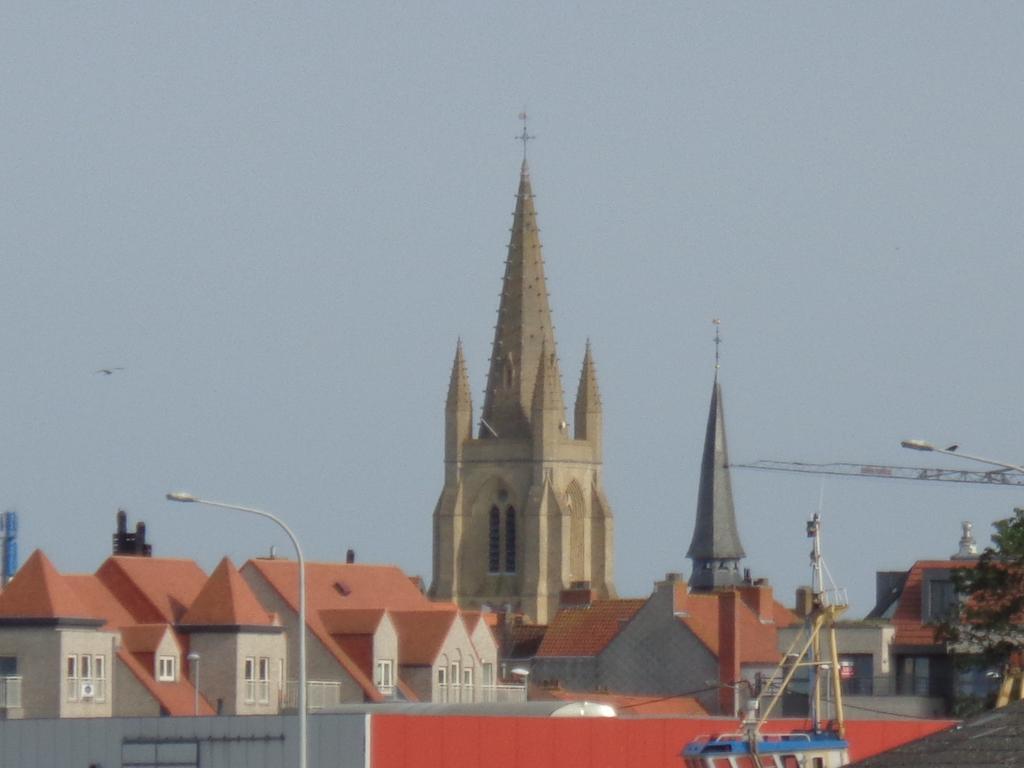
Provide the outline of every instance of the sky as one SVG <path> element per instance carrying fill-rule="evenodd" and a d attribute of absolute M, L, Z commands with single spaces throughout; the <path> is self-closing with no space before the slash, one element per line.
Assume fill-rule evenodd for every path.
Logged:
<path fill-rule="evenodd" d="M 643 3 L 133 3 L 0 5 L 0 430 L 0 507 L 19 512 L 21 559 L 41 547 L 63 572 L 93 571 L 108 553 L 118 507 L 145 523 L 157 555 L 194 557 L 208 570 L 226 553 L 238 563 L 289 543 L 270 523 L 243 514 L 165 502 L 169 489 L 271 510 L 290 523 L 311 559 L 389 562 L 430 579 L 432 512 L 442 485 L 443 407 L 456 340 L 462 336 L 478 416 L 521 160 L 519 112 L 529 114 L 529 157 L 569 414 L 587 338 L 592 342 L 605 411 L 605 487 L 616 517 L 616 582 L 621 595 L 644 596 L 666 572 L 688 572 L 702 442 L 714 371 L 713 318 L 721 318 L 721 377 L 731 458 L 981 468 L 979 464 L 900 449 L 899 440 L 916 436 L 1010 463 L 1023 462 L 1019 343 L 1024 187 L 1024 6 L 1011 2 L 697 3 Z M 746 567 L 772 583 L 785 604 L 809 577 L 804 521 L 821 506 L 826 561 L 860 617 L 874 604 L 874 572 L 955 553 L 962 520 L 973 520 L 980 545 L 1024 497 L 1023 488 L 820 477 L 734 469 L 733 486 Z"/>

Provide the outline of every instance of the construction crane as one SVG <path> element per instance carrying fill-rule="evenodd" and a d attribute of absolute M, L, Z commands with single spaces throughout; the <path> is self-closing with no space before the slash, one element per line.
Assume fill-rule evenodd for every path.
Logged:
<path fill-rule="evenodd" d="M 732 468 L 765 470 L 872 478 L 915 480 L 921 480 L 1015 486 L 1024 486 L 1024 474 L 1007 468 L 989 471 L 911 467 L 871 464 L 790 462 L 769 460 L 760 460 L 752 463 L 735 463 L 728 465 Z"/>

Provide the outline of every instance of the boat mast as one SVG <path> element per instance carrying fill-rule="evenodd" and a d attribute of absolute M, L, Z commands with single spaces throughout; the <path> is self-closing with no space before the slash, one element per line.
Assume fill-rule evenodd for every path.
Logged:
<path fill-rule="evenodd" d="M 748 733 L 756 734 L 766 722 L 799 669 L 807 667 L 809 674 L 809 686 L 808 693 L 812 725 L 816 732 L 822 730 L 822 709 L 824 680 L 829 680 L 835 703 L 834 726 L 841 739 L 845 734 L 845 727 L 840 684 L 840 671 L 835 627 L 838 617 L 849 607 L 845 591 L 834 586 L 821 552 L 821 514 L 816 512 L 806 525 L 807 536 L 813 540 L 811 555 L 812 579 L 812 598 L 811 609 L 806 618 L 804 629 L 794 640 L 769 683 L 775 692 L 757 721 L 748 725 Z M 827 627 L 827 643 L 821 641 Z M 828 672 L 828 678 L 823 677 L 822 672 Z"/>

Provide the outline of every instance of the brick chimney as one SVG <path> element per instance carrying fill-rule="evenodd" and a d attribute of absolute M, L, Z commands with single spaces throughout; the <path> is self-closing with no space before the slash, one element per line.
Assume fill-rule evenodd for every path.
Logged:
<path fill-rule="evenodd" d="M 591 587 L 591 581 L 575 581 L 571 583 L 569 588 L 561 591 L 559 599 L 559 608 L 574 607 L 589 607 L 597 597 L 596 592 Z"/>
<path fill-rule="evenodd" d="M 736 590 L 729 589 L 716 592 L 718 603 L 718 645 L 719 679 L 721 686 L 719 690 L 719 702 L 720 714 L 731 715 L 735 713 L 737 690 L 729 685 L 736 683 L 741 678 L 739 624 L 740 596 Z"/>
<path fill-rule="evenodd" d="M 671 609 L 674 615 L 682 615 L 687 613 L 688 586 L 683 576 L 676 572 L 668 572 L 663 581 L 655 582 L 655 592 L 664 595 L 671 595 Z"/>
<path fill-rule="evenodd" d="M 752 583 L 742 585 L 739 589 L 743 602 L 757 617 L 762 624 L 769 623 L 774 623 L 774 604 L 772 588 L 765 579 L 759 579 Z"/>

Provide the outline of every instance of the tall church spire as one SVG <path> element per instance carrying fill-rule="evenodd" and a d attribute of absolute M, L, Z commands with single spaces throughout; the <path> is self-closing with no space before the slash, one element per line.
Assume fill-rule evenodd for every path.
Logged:
<path fill-rule="evenodd" d="M 433 577 L 429 592 L 433 598 L 476 610 L 487 606 L 521 612 L 530 621 L 545 625 L 559 608 L 561 592 L 576 582 L 586 582 L 599 599 L 613 598 L 614 518 L 604 490 L 601 448 L 601 405 L 589 343 L 576 402 L 577 423 L 574 437 L 569 431 L 529 172 L 524 158 L 505 269 L 478 436 L 471 436 L 473 414 L 461 345 L 457 348 L 450 379 L 446 409 L 445 482 L 434 511 Z M 524 125 L 523 145 L 531 138 Z"/>
<path fill-rule="evenodd" d="M 482 414 L 486 426 L 481 427 L 479 437 L 528 438 L 532 433 L 530 421 L 534 389 L 542 350 L 554 356 L 554 376 L 561 381 L 543 263 L 542 251 L 528 166 L 524 158 L 522 168 L 500 301 Z M 564 403 L 559 385 L 558 396 L 564 419 Z"/>
<path fill-rule="evenodd" d="M 692 589 L 707 589 L 738 584 L 742 581 L 739 562 L 745 555 L 739 538 L 734 509 L 729 469 L 721 386 L 718 379 L 718 346 L 720 342 L 716 322 L 716 368 L 705 438 L 698 495 L 696 522 L 687 557 L 693 560 L 693 571 L 690 582 Z"/>

